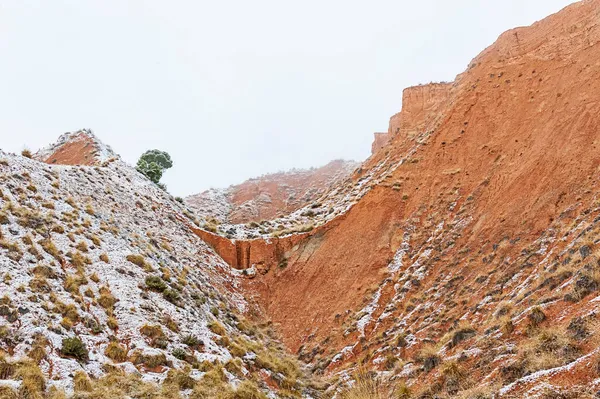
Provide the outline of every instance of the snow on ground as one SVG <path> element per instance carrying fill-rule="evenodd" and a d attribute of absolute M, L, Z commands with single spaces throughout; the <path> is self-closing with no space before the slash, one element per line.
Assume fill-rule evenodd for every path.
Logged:
<path fill-rule="evenodd" d="M 108 344 L 114 339 L 126 346 L 130 360 L 118 365 L 127 370 L 138 370 L 146 380 L 162 381 L 170 367 L 183 367 L 185 363 L 175 353 L 180 351 L 200 362 L 204 360 L 226 362 L 233 357 L 221 338 L 210 325 L 219 321 L 228 335 L 245 336 L 237 327 L 238 313 L 248 305 L 236 289 L 237 279 L 227 264 L 178 220 L 185 217 L 185 209 L 167 193 L 118 159 L 103 167 L 55 166 L 0 151 L 0 328 L 8 329 L 7 340 L 0 334 L 0 349 L 13 354 L 12 359 L 24 358 L 41 336 L 47 341 L 47 354 L 39 366 L 48 374 L 50 384 L 71 391 L 73 374 L 79 369 L 97 377 L 103 374 L 102 364 L 114 362 L 104 354 Z M 66 337 L 79 337 L 89 352 L 89 361 L 78 360 L 60 353 Z M 159 368 L 146 368 L 143 363 L 133 364 L 131 358 L 136 352 L 143 356 L 165 356 Z M 145 325 L 158 327 L 164 336 L 155 339 L 140 331 Z M 186 336 L 196 337 L 199 345 L 192 347 L 183 342 Z M 148 278 L 153 278 L 162 287 L 152 290 Z M 252 355 L 242 361 L 252 363 Z M 107 147 L 103 154 L 113 154 Z"/>

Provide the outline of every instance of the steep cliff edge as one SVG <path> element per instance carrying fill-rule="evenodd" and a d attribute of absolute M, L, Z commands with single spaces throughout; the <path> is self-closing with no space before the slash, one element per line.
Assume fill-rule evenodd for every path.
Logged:
<path fill-rule="evenodd" d="M 411 138 L 420 133 L 442 115 L 451 91 L 452 83 L 432 83 L 407 88 L 403 91 L 402 102 L 402 110 L 390 118 L 388 133 L 390 137 L 399 136 L 403 139 Z"/>
<path fill-rule="evenodd" d="M 371 155 L 373 155 L 379 151 L 381 149 L 386 146 L 386 145 L 389 141 L 391 135 L 387 132 L 383 133 L 381 132 L 377 132 L 375 133 L 374 134 L 374 138 L 371 149 Z"/>

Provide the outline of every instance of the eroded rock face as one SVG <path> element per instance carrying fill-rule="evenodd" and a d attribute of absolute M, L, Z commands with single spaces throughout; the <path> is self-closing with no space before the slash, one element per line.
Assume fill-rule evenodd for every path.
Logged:
<path fill-rule="evenodd" d="M 402 103 L 402 110 L 390 118 L 388 133 L 391 137 L 398 136 L 405 138 L 412 138 L 416 135 L 424 132 L 424 129 L 431 126 L 433 122 L 442 117 L 448 99 L 452 88 L 452 83 L 433 83 L 429 84 L 406 88 L 403 92 Z"/>
<path fill-rule="evenodd" d="M 600 124 L 600 39 L 600 0 L 579 2 L 529 27 L 510 30 L 480 54 L 454 82 L 405 89 L 402 112 L 390 119 L 390 141 L 366 161 L 352 178 L 350 185 L 361 185 L 360 173 L 371 173 L 367 191 L 344 213 L 315 228 L 282 253 L 264 275 L 256 274 L 245 283 L 250 295 L 258 294 L 258 304 L 279 328 L 288 347 L 319 369 L 333 372 L 349 367 L 359 359 L 377 370 L 403 376 L 416 388 L 434 387 L 454 392 L 457 383 L 446 381 L 438 365 L 455 360 L 474 380 L 502 386 L 500 397 L 533 397 L 536 386 L 549 383 L 552 390 L 573 389 L 582 397 L 590 386 L 598 389 L 597 371 L 588 368 L 598 363 L 598 351 L 591 341 L 565 344 L 570 350 L 551 354 L 547 346 L 531 353 L 530 348 L 548 337 L 549 330 L 562 335 L 576 316 L 596 320 L 598 289 L 589 273 L 598 272 L 598 254 L 590 261 L 600 230 L 600 210 L 596 193 L 600 190 L 598 145 Z M 424 357 L 420 350 L 430 344 L 438 344 L 434 357 Z M 401 369 L 394 369 L 394 358 L 408 363 Z M 538 322 L 528 315 L 542 311 L 545 316 Z M 542 366 L 537 357 L 543 355 L 553 359 Z"/>
<path fill-rule="evenodd" d="M 359 164 L 351 161 L 335 160 L 322 167 L 308 170 L 300 170 L 271 174 L 249 180 L 241 184 L 222 190 L 213 189 L 187 198 L 186 202 L 196 209 L 199 214 L 208 218 L 212 217 L 221 222 L 240 223 L 256 222 L 267 219 L 273 219 L 280 215 L 288 214 L 314 201 L 326 192 L 346 179 Z"/>
<path fill-rule="evenodd" d="M 390 138 L 390 134 L 387 132 L 383 133 L 377 132 L 375 133 L 374 134 L 374 140 L 372 144 L 371 152 L 372 156 L 385 146 L 388 142 Z"/>

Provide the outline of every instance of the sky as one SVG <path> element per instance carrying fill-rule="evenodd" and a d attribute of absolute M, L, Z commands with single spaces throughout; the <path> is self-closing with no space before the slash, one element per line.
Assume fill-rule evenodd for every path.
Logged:
<path fill-rule="evenodd" d="M 367 1 L 345 0 L 219 0 L 0 0 L 0 149 L 17 153 L 26 148 L 34 150 L 53 142 L 62 133 L 88 127 L 132 165 L 145 150 L 157 148 L 170 152 L 175 164 L 163 177 L 171 194 L 185 196 L 213 187 L 226 187 L 266 173 L 323 165 L 336 158 L 363 160 L 369 156 L 374 132 L 387 131 L 389 117 L 401 110 L 402 90 L 406 87 L 433 81 L 449 81 L 462 72 L 473 58 L 507 29 L 530 24 L 573 2 L 568 0 L 505 0 L 501 3 L 481 0 L 375 0 Z"/>

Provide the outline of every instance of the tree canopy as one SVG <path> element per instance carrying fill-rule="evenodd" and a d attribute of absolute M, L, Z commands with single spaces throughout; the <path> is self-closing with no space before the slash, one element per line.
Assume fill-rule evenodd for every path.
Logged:
<path fill-rule="evenodd" d="M 156 184 L 158 184 L 165 170 L 171 168 L 173 165 L 170 155 L 166 152 L 155 149 L 153 150 L 149 150 L 142 154 L 137 163 L 136 168 L 139 172 L 143 174 Z"/>

